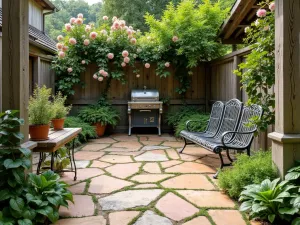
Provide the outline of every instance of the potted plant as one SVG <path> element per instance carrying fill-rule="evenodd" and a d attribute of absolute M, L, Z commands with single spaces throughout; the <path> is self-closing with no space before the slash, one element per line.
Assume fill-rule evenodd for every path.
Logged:
<path fill-rule="evenodd" d="M 37 86 L 34 91 L 33 96 L 30 97 L 28 110 L 29 112 L 29 122 L 30 124 L 29 129 L 29 133 L 32 141 L 33 140 L 47 140 L 49 132 L 51 119 L 55 116 L 55 113 L 53 109 L 53 104 L 48 100 L 51 96 L 51 88 L 48 88 L 44 85 L 43 87 L 39 87 Z"/>
<path fill-rule="evenodd" d="M 97 135 L 100 136 L 98 137 L 103 136 L 107 125 L 110 124 L 108 125 L 116 126 L 119 119 L 119 113 L 110 106 L 108 106 L 90 105 L 92 106 L 89 106 L 84 108 L 80 111 L 78 116 L 85 122 L 89 123 L 95 126 Z"/>
<path fill-rule="evenodd" d="M 64 128 L 64 123 L 66 115 L 68 114 L 71 109 L 71 106 L 67 106 L 66 108 L 65 104 L 67 97 L 62 95 L 61 92 L 57 92 L 59 93 L 55 96 L 53 96 L 53 109 L 55 113 L 55 115 L 53 119 L 51 120 L 53 127 L 54 130 L 63 130 Z"/>

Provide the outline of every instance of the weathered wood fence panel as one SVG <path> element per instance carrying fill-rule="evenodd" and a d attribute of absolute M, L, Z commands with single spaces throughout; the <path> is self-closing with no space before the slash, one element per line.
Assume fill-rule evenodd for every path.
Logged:
<path fill-rule="evenodd" d="M 131 97 L 131 89 L 143 89 L 145 85 L 149 89 L 156 89 L 159 91 L 161 99 L 170 99 L 169 106 L 165 105 L 164 108 L 164 116 L 169 111 L 177 110 L 182 105 L 182 100 L 179 94 L 175 91 L 178 86 L 179 88 L 179 82 L 175 79 L 174 74 L 175 72 L 173 68 L 169 68 L 171 75 L 166 78 L 161 78 L 156 75 L 156 68 L 154 64 L 148 70 L 142 64 L 137 63 L 136 66 L 140 71 L 140 76 L 138 79 L 133 73 L 133 68 L 127 67 L 125 69 L 125 78 L 127 82 L 123 84 L 117 80 L 113 80 L 108 95 L 110 101 L 116 109 L 120 110 L 121 116 L 121 120 L 116 129 L 118 131 L 125 131 L 128 129 L 127 108 L 127 103 Z M 98 69 L 96 65 L 89 65 L 84 73 L 81 74 L 81 80 L 85 82 L 85 87 L 78 85 L 75 88 L 75 95 L 70 98 L 69 101 L 73 106 L 73 114 L 82 107 L 88 104 L 96 103 L 105 87 L 105 82 L 100 82 L 92 78 L 92 76 Z M 205 75 L 205 64 L 193 69 L 193 76 L 191 76 L 191 87 L 186 95 L 187 99 L 187 104 L 199 106 L 205 111 L 205 104 L 208 97 L 206 94 Z M 171 128 L 166 125 L 163 115 L 163 130 L 168 132 Z"/>

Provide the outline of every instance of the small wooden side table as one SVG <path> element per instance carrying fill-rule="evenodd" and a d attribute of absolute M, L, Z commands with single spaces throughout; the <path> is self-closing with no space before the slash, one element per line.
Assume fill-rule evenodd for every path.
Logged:
<path fill-rule="evenodd" d="M 77 172 L 74 155 L 74 141 L 75 139 L 82 130 L 81 128 L 66 128 L 58 131 L 50 130 L 49 135 L 49 139 L 44 141 L 34 141 L 37 143 L 37 147 L 33 149 L 33 152 L 39 152 L 40 156 L 38 165 L 37 170 L 37 174 L 41 173 L 40 172 L 41 167 L 42 163 L 45 159 L 44 158 L 44 153 L 51 153 L 51 164 L 50 168 L 53 172 L 54 157 L 54 153 L 61 147 L 73 140 L 72 147 L 71 151 L 70 149 L 69 151 L 69 155 L 71 166 L 71 170 L 67 170 L 55 171 L 58 172 L 74 172 L 75 174 L 74 179 L 76 182 L 77 176 Z"/>

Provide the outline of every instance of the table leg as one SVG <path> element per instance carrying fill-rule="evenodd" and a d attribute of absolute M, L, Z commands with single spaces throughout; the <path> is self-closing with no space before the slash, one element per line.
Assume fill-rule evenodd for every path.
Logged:
<path fill-rule="evenodd" d="M 72 161 L 71 150 L 69 149 L 68 148 L 69 152 L 68 150 L 69 157 L 71 168 L 72 172 L 73 170 L 73 165 Z"/>
<path fill-rule="evenodd" d="M 37 170 L 36 174 L 39 175 L 40 171 L 40 168 L 42 164 L 43 160 L 43 154 L 44 153 L 40 152 L 39 162 L 38 163 Z"/>
<path fill-rule="evenodd" d="M 51 165 L 50 169 L 53 171 L 54 171 L 53 166 L 54 168 L 54 154 L 52 151 L 51 156 Z"/>
<path fill-rule="evenodd" d="M 72 148 L 72 157 L 74 165 L 75 172 L 74 181 L 78 180 L 77 179 L 77 170 L 76 166 L 74 153 L 75 145 L 75 139 L 73 139 Z"/>

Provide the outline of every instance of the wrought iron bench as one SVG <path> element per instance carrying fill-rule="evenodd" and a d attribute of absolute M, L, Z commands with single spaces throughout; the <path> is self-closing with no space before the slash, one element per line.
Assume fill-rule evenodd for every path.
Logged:
<path fill-rule="evenodd" d="M 202 133 L 192 132 L 188 130 L 184 130 L 179 134 L 185 139 L 185 145 L 180 153 L 182 153 L 188 144 L 197 144 L 206 149 L 214 152 L 219 155 L 221 163 L 220 170 L 215 174 L 214 178 L 217 178 L 219 172 L 224 166 L 230 166 L 231 163 L 225 165 L 222 154 L 222 151 L 225 150 L 228 158 L 232 163 L 233 161 L 229 154 L 229 150 L 246 150 L 248 155 L 250 155 L 250 147 L 253 140 L 254 133 L 256 132 L 256 125 L 249 125 L 250 119 L 256 116 L 260 118 L 262 115 L 263 111 L 261 107 L 257 105 L 253 105 L 249 107 L 243 107 L 243 103 L 236 99 L 233 99 L 225 104 L 220 124 L 215 135 L 209 137 L 206 135 L 202 135 Z M 189 143 L 189 141 L 193 143 Z"/>

